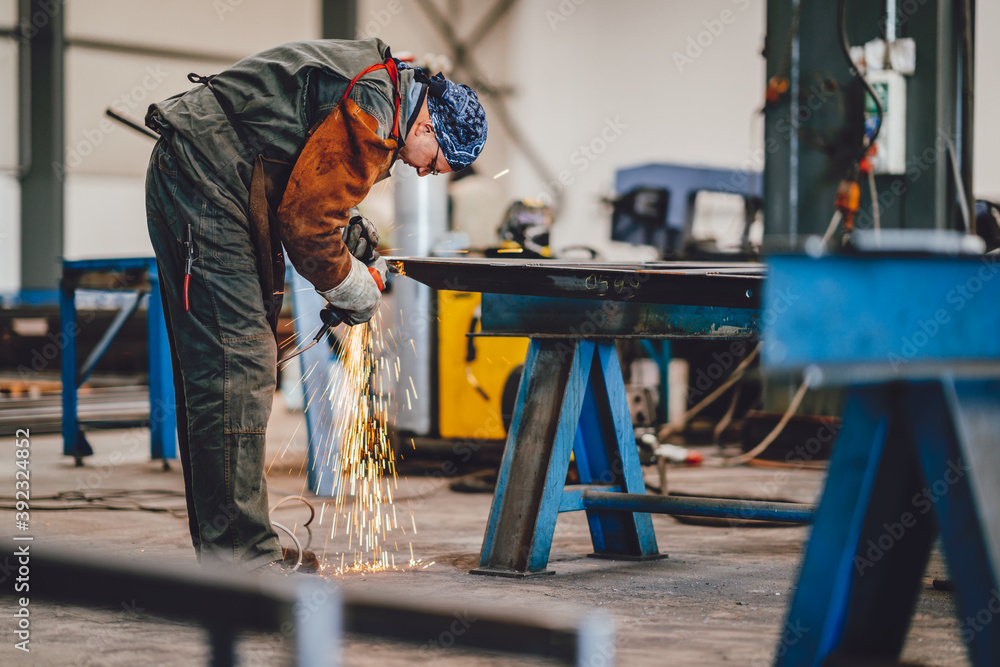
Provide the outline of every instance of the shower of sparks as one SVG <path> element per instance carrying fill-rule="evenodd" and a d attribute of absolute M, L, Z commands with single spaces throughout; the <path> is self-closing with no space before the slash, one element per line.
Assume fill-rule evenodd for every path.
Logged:
<path fill-rule="evenodd" d="M 493 177 L 494 180 L 498 179 L 506 175 L 510 172 L 510 168 L 502 170 L 495 175 Z"/>
<path fill-rule="evenodd" d="M 347 540 L 346 549 L 326 556 L 329 546 L 325 547 L 321 560 L 324 574 L 336 576 L 351 573 L 365 573 L 428 567 L 421 561 L 414 558 L 411 544 L 408 559 L 398 552 L 396 535 L 406 535 L 406 530 L 397 520 L 393 497 L 397 482 L 394 458 L 386 428 L 390 407 L 389 392 L 382 385 L 388 373 L 377 373 L 380 366 L 388 370 L 391 364 L 383 356 L 390 349 L 386 344 L 380 317 L 376 317 L 371 323 L 352 327 L 340 343 L 340 372 L 335 373 L 323 397 L 331 402 L 334 417 L 326 444 L 328 453 L 325 462 L 332 464 L 334 476 L 334 501 L 325 507 L 318 524 L 329 524 L 328 542 L 339 535 Z M 410 523 L 416 533 L 415 521 L 410 510 Z"/>

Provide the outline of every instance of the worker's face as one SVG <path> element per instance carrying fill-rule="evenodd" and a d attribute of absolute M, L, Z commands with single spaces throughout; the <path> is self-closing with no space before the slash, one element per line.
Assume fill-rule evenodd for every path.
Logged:
<path fill-rule="evenodd" d="M 414 124 L 409 133 L 404 147 L 400 151 L 399 156 L 402 161 L 416 170 L 420 177 L 434 173 L 440 174 L 452 172 L 451 168 L 441 151 L 439 144 L 433 130 L 433 124 L 429 117 L 422 117 Z"/>

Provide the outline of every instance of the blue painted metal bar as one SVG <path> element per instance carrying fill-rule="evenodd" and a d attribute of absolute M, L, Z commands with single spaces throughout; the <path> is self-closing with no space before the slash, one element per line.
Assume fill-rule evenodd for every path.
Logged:
<path fill-rule="evenodd" d="M 657 365 L 659 372 L 659 391 L 660 399 L 656 409 L 656 424 L 666 424 L 669 420 L 669 367 L 672 357 L 671 344 L 669 340 L 656 340 L 642 339 L 640 343 L 648 355 Z"/>
<path fill-rule="evenodd" d="M 591 443 L 586 443 L 591 453 L 602 450 L 607 453 L 603 469 L 594 468 L 592 473 L 613 478 L 623 486 L 623 491 L 630 494 L 645 494 L 645 485 L 639 460 L 628 402 L 615 344 L 606 342 L 596 346 L 596 365 L 591 374 L 588 396 L 593 396 L 596 404 L 594 414 L 602 416 L 603 443 L 597 438 Z M 597 512 L 590 510 L 587 517 L 591 519 L 591 533 L 596 555 L 639 559 L 660 558 L 651 518 L 648 514 L 637 514 L 626 512 Z M 598 516 L 601 524 L 600 541 L 594 527 Z M 592 424 L 585 436 L 596 433 L 598 424 Z M 580 421 L 582 427 L 588 415 L 583 414 Z"/>
<path fill-rule="evenodd" d="M 612 493 L 620 493 L 622 490 L 621 486 L 598 485 L 592 484 L 574 484 L 565 486 L 560 501 L 559 512 L 583 511 L 586 509 L 583 503 L 583 493 L 589 491 L 604 491 Z M 577 460 L 578 467 L 580 464 L 578 458 Z"/>
<path fill-rule="evenodd" d="M 957 375 L 980 375 L 1000 370 L 1000 308 L 995 307 L 1000 301 L 1000 258 L 993 256 L 956 258 L 936 257 L 827 257 L 819 259 L 790 255 L 771 258 L 763 296 L 768 318 L 762 360 L 773 371 L 800 369 L 808 365 L 818 365 L 831 380 L 845 382 L 890 380 L 906 377 L 936 378 L 944 368 Z M 900 286 L 905 292 L 890 288 L 886 286 Z"/>
<path fill-rule="evenodd" d="M 782 645 L 782 653 L 775 666 L 799 667 L 818 664 L 814 657 L 827 655 L 838 639 L 842 630 L 851 588 L 854 559 L 860 540 L 867 506 L 870 499 L 888 428 L 887 401 L 884 390 L 875 387 L 852 389 L 845 409 L 843 425 L 834 448 L 827 479 L 837 481 L 827 485 L 814 516 L 814 524 L 804 556 L 800 580 L 810 585 L 796 588 L 788 613 L 786 627 L 807 628 L 793 645 Z"/>
<path fill-rule="evenodd" d="M 76 378 L 77 387 L 81 386 L 89 377 L 97 363 L 103 356 L 116 336 L 125 324 L 138 309 L 145 294 L 145 290 L 139 290 L 128 296 L 128 300 L 120 310 L 104 334 L 85 361 Z"/>
<path fill-rule="evenodd" d="M 155 259 L 150 257 L 132 257 L 130 258 L 115 258 L 80 260 L 67 260 L 63 261 L 64 272 L 69 271 L 75 273 L 110 271 L 143 270 L 148 270 Z"/>
<path fill-rule="evenodd" d="M 528 399 L 541 342 L 532 340 L 527 351 L 518 392 L 499 471 L 481 553 L 480 568 L 487 568 L 493 563 L 492 555 L 496 546 L 495 539 L 500 520 L 503 500 L 508 490 L 508 482 L 511 477 L 515 456 L 518 450 L 516 434 L 521 432 L 524 409 Z"/>
<path fill-rule="evenodd" d="M 305 412 L 308 440 L 308 486 L 316 495 L 328 497 L 334 495 L 337 483 L 335 461 L 341 444 L 335 439 L 335 417 L 332 406 L 326 398 L 334 372 L 329 347 L 325 340 L 305 351 L 298 359 L 302 369 Z M 321 324 L 319 314 L 326 302 L 301 275 L 290 268 L 292 291 L 292 306 L 298 343 L 303 345 L 312 339 Z"/>
<path fill-rule="evenodd" d="M 173 459 L 177 457 L 177 426 L 173 372 L 158 274 L 158 269 L 155 259 L 149 259 L 148 264 L 148 278 L 151 285 L 147 308 L 147 326 L 151 447 L 151 457 L 155 459 Z"/>
<path fill-rule="evenodd" d="M 127 297 L 125 304 L 86 361 L 82 370 L 77 369 L 77 338 L 79 327 L 76 322 L 76 291 L 79 278 L 87 272 L 145 272 L 150 284 L 150 293 L 147 305 L 147 329 L 149 364 L 149 397 L 150 405 L 151 457 L 155 459 L 176 458 L 176 420 L 171 363 L 155 259 L 147 257 L 64 261 L 59 293 L 60 320 L 63 345 L 61 360 L 63 453 L 76 458 L 79 466 L 83 456 L 89 456 L 92 451 L 83 434 L 78 416 L 78 386 L 84 382 L 127 320 L 141 305 L 144 288 Z M 111 427 L 119 422 L 97 422 L 103 428 Z M 119 424 L 123 427 L 134 422 L 124 421 Z"/>
<path fill-rule="evenodd" d="M 528 571 L 541 571 L 546 568 L 571 453 L 580 423 L 584 397 L 587 392 L 594 358 L 594 344 L 586 341 L 576 342 L 575 350 L 559 411 L 559 416 L 537 515 L 534 538 L 528 555 L 527 566 Z"/>
<path fill-rule="evenodd" d="M 1000 630 L 990 623 L 982 624 L 983 610 L 990 610 L 990 619 L 994 624 L 1000 611 L 1000 562 L 991 559 L 990 550 L 1000 547 L 1000 526 L 997 522 L 996 488 L 999 457 L 996 453 L 997 435 L 1000 431 L 1000 380 L 955 382 L 948 378 L 942 382 L 913 383 L 907 387 L 913 438 L 920 452 L 926 491 L 919 498 L 925 504 L 931 500 L 938 519 L 949 574 L 955 584 L 956 604 L 962 638 L 974 665 L 1000 665 Z M 993 553 L 993 559 L 1000 558 L 1000 553 Z"/>
<path fill-rule="evenodd" d="M 690 338 L 723 340 L 756 338 L 759 328 L 759 311 L 754 308 L 731 308 L 707 306 L 675 305 L 621 301 L 600 301 L 554 297 L 522 296 L 484 293 L 482 301 L 482 332 L 486 335 L 496 335 L 600 339 L 605 338 L 655 338 L 678 339 Z"/>
<path fill-rule="evenodd" d="M 61 354 L 62 418 L 63 453 L 69 456 L 77 456 L 78 427 L 78 399 L 76 379 L 77 373 L 77 340 L 78 326 L 76 322 L 75 286 L 72 281 L 65 278 L 60 283 L 59 297 L 60 311 L 60 326 L 63 342 Z"/>
<path fill-rule="evenodd" d="M 609 510 L 732 519 L 736 525 L 741 521 L 754 520 L 779 521 L 797 523 L 812 523 L 814 509 L 812 505 L 804 504 L 733 500 L 713 498 L 680 497 L 593 490 L 580 491 L 580 502 L 586 510 Z"/>

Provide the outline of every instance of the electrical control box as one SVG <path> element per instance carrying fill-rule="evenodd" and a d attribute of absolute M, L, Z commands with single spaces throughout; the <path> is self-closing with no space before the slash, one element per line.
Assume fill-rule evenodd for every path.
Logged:
<path fill-rule="evenodd" d="M 906 170 L 906 80 L 903 74 L 895 70 L 869 70 L 865 76 L 877 94 L 883 108 L 882 126 L 876 141 L 877 150 L 874 160 L 875 173 L 903 175 Z M 865 111 L 866 128 L 873 127 L 877 119 L 877 108 L 870 94 L 866 94 Z"/>

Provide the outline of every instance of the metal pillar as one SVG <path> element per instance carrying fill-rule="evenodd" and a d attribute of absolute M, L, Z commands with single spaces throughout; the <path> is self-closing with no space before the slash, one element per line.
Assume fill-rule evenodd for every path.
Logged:
<path fill-rule="evenodd" d="M 395 394 L 393 401 L 400 408 L 393 422 L 397 431 L 420 436 L 437 435 L 439 422 L 437 363 L 437 300 L 435 292 L 429 287 L 412 281 L 394 280 L 391 285 L 391 298 L 384 316 L 402 342 L 398 352 L 400 366 L 398 376 L 392 375 Z M 403 254 L 420 257 L 430 255 L 438 238 L 447 231 L 447 183 L 446 179 L 420 178 L 413 169 L 400 165 L 394 169 L 393 178 L 396 230 L 394 234 L 394 245 Z M 464 281 L 453 279 L 442 289 L 467 290 Z"/>
<path fill-rule="evenodd" d="M 357 0 L 323 0 L 321 14 L 321 35 L 323 39 L 355 39 L 358 20 Z"/>
<path fill-rule="evenodd" d="M 765 110 L 764 224 L 766 242 L 774 246 L 799 247 L 806 236 L 823 234 L 833 214 L 836 190 L 850 163 L 850 152 L 858 145 L 850 142 L 848 130 L 859 121 L 861 93 L 838 46 L 836 24 L 837 0 L 769 0 L 767 7 L 767 77 L 784 76 L 789 79 L 789 92 Z M 962 228 L 963 216 L 957 202 L 956 181 L 969 181 L 971 167 L 971 94 L 959 95 L 963 72 L 972 70 L 971 49 L 953 33 L 973 21 L 964 19 L 963 0 L 928 0 L 918 3 L 897 3 L 895 35 L 916 40 L 917 65 L 913 76 L 907 76 L 906 174 L 877 176 L 882 228 Z M 847 33 L 850 45 L 861 45 L 887 33 L 885 2 L 847 1 Z M 856 227 L 871 227 L 871 196 L 864 183 Z M 830 154 L 816 144 L 829 143 L 833 148 Z M 959 178 L 955 179 L 952 154 L 957 162 Z"/>
<path fill-rule="evenodd" d="M 63 255 L 64 229 L 64 24 L 63 3 L 43 0 L 21 0 L 19 7 L 20 38 L 27 40 L 28 48 L 21 50 L 21 58 L 30 60 L 26 67 L 22 61 L 22 72 L 30 70 L 30 83 L 22 88 L 22 94 L 28 91 L 30 103 L 21 105 L 22 113 L 27 106 L 29 117 L 21 119 L 22 135 L 20 140 L 28 143 L 28 150 L 22 149 L 22 156 L 30 155 L 28 163 L 22 165 L 24 172 L 21 184 L 21 290 L 53 290 L 58 283 L 61 269 L 59 259 Z"/>
<path fill-rule="evenodd" d="M 331 357 L 330 348 L 325 339 L 321 343 L 302 353 L 298 361 L 301 365 L 304 396 L 304 409 L 308 439 L 308 482 L 310 490 L 317 495 L 327 497 L 335 495 L 336 469 L 334 464 L 341 444 L 335 437 L 335 418 L 332 406 L 326 396 L 335 373 L 339 372 L 339 366 Z M 321 323 L 319 313 L 326 304 L 325 300 L 314 290 L 309 282 L 293 269 L 291 271 L 292 309 L 297 336 L 296 340 L 303 344 L 314 336 Z"/>

